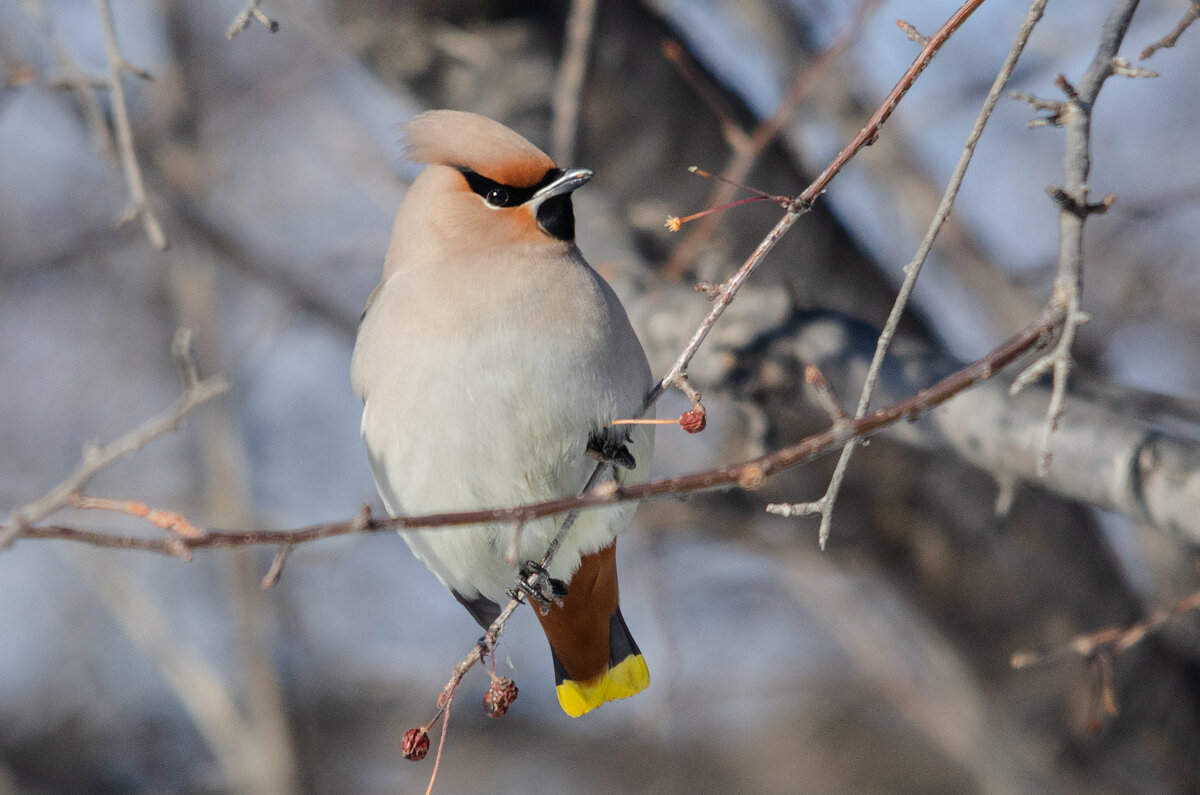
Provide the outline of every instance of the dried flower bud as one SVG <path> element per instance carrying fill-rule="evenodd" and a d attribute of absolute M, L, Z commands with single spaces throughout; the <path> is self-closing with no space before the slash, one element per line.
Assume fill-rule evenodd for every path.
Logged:
<path fill-rule="evenodd" d="M 706 425 L 706 412 L 702 406 L 696 405 L 691 409 L 684 413 L 679 419 L 679 425 L 685 431 L 691 434 L 699 433 L 705 429 Z"/>
<path fill-rule="evenodd" d="M 486 714 L 492 718 L 499 718 L 505 715 L 510 705 L 517 699 L 518 689 L 513 680 L 507 677 L 494 677 L 491 686 L 484 698 L 483 703 Z"/>
<path fill-rule="evenodd" d="M 422 728 L 413 728 L 406 731 L 403 736 L 401 748 L 404 757 L 409 760 L 420 761 L 426 757 L 430 744 L 428 733 Z"/>

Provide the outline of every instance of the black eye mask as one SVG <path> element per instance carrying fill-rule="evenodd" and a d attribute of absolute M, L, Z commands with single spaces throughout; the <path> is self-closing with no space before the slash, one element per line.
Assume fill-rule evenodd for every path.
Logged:
<path fill-rule="evenodd" d="M 514 207 L 526 203 L 535 193 L 561 176 L 563 172 L 558 169 L 549 169 L 538 183 L 526 187 L 505 185 L 483 176 L 468 168 L 459 166 L 458 170 L 462 173 L 472 191 L 494 207 Z"/>
<path fill-rule="evenodd" d="M 560 177 L 564 172 L 559 169 L 551 169 L 534 185 L 525 187 L 505 185 L 483 176 L 468 168 L 459 166 L 458 170 L 462 173 L 470 189 L 492 207 L 501 208 L 517 207 L 526 203 L 540 190 Z M 567 241 L 574 240 L 575 228 L 572 202 L 569 193 L 543 200 L 536 213 L 537 221 L 544 232 L 554 238 Z"/>

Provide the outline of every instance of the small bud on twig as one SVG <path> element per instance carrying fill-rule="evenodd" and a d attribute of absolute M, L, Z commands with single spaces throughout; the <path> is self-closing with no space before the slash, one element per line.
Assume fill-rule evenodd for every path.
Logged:
<path fill-rule="evenodd" d="M 919 33 L 915 26 L 908 22 L 902 19 L 897 19 L 896 24 L 906 35 L 912 41 L 916 43 L 923 48 L 929 44 L 929 38 Z"/>

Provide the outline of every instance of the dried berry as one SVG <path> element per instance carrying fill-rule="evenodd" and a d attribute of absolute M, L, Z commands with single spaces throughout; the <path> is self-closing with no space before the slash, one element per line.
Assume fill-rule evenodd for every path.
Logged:
<path fill-rule="evenodd" d="M 418 761 L 423 760 L 427 754 L 430 744 L 428 733 L 422 728 L 414 728 L 406 731 L 402 740 L 401 749 L 404 756 L 407 760 Z"/>
<path fill-rule="evenodd" d="M 699 433 L 705 429 L 706 425 L 706 413 L 703 406 L 697 405 L 684 413 L 679 419 L 679 424 L 682 429 L 691 434 Z"/>
<path fill-rule="evenodd" d="M 491 686 L 484 698 L 483 703 L 486 714 L 490 717 L 495 718 L 503 717 L 512 703 L 517 699 L 518 689 L 513 680 L 507 677 L 494 677 Z"/>

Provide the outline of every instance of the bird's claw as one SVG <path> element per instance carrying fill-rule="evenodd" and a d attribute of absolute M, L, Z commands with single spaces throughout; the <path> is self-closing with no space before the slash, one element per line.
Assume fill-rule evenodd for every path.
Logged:
<path fill-rule="evenodd" d="M 515 599 L 520 593 L 528 598 L 543 615 L 553 606 L 562 607 L 562 600 L 567 594 L 567 585 L 561 580 L 552 578 L 544 567 L 534 561 L 526 561 L 519 569 L 519 578 L 515 588 L 508 592 Z"/>
<path fill-rule="evenodd" d="M 595 433 L 590 436 L 586 450 L 587 455 L 603 463 L 611 464 L 624 469 L 636 469 L 636 461 L 628 447 L 628 432 L 617 434 L 610 428 L 605 429 L 606 433 Z"/>

